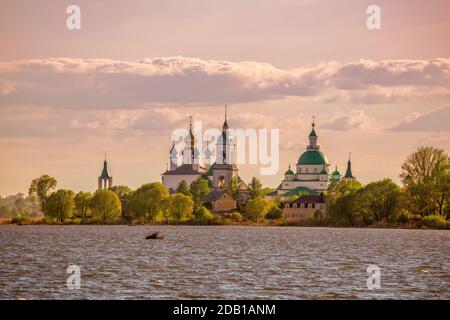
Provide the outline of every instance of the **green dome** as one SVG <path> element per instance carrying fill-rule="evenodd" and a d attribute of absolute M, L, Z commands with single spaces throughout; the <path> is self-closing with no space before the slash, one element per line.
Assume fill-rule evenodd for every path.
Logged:
<path fill-rule="evenodd" d="M 303 153 L 300 157 L 297 163 L 297 164 L 302 165 L 328 165 L 327 160 L 323 153 L 317 150 L 308 150 Z"/>
<path fill-rule="evenodd" d="M 332 176 L 340 176 L 340 172 L 336 169 L 332 174 Z"/>
<path fill-rule="evenodd" d="M 294 175 L 294 172 L 290 169 L 289 169 L 283 174 L 288 175 Z"/>

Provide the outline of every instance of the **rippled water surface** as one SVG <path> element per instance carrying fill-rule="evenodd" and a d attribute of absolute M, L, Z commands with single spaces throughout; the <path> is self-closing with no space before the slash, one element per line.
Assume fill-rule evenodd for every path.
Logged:
<path fill-rule="evenodd" d="M 362 299 L 366 298 L 431 299 L 450 299 L 450 231 L 316 228 L 261 227 L 129 226 L 45 226 L 0 226 L 0 299 L 28 298 L 33 299 L 241 299 Z M 67 267 L 74 264 L 81 266 L 81 290 L 69 290 L 66 285 Z M 367 290 L 367 267 L 373 263 L 381 268 L 381 289 Z M 165 240 L 144 240 L 148 232 L 158 230 L 165 235 Z"/>

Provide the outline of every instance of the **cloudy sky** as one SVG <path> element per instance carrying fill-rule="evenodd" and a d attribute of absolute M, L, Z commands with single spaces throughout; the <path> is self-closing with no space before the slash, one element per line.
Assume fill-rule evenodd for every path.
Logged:
<path fill-rule="evenodd" d="M 432 145 L 450 151 L 450 2 L 443 0 L 336 1 L 314 0 L 241 0 L 215 1 L 209 0 L 51 1 L 0 0 L 0 195 L 26 192 L 31 179 L 47 173 L 57 178 L 59 187 L 94 191 L 106 151 L 115 184 L 126 184 L 133 188 L 150 181 L 158 181 L 167 164 L 171 130 L 187 126 L 189 114 L 209 127 L 220 127 L 223 121 L 223 104 L 228 103 L 230 127 L 280 129 L 280 169 L 277 175 L 260 177 L 266 185 L 276 187 L 289 163 L 295 163 L 306 145 L 312 115 L 316 116 L 319 142 L 330 163 L 344 172 L 348 153 L 352 153 L 354 174 L 363 182 L 389 177 L 397 182 L 401 163 L 407 155 L 421 145 Z M 81 30 L 68 30 L 66 7 L 75 3 L 81 7 Z M 366 9 L 372 3 L 381 7 L 381 30 L 368 30 Z M 245 180 L 259 174 L 259 165 L 242 165 L 240 174 Z"/>

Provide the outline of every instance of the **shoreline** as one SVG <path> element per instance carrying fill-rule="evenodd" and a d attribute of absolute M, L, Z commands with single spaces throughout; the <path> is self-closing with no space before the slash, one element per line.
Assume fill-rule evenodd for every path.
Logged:
<path fill-rule="evenodd" d="M 291 222 L 284 221 L 262 222 L 250 222 L 252 221 L 242 222 L 231 221 L 207 223 L 191 222 L 170 223 L 164 222 L 140 223 L 139 222 L 127 223 L 75 223 L 71 222 L 57 223 L 56 222 L 52 223 L 46 222 L 41 219 L 34 219 L 30 221 L 18 222 L 13 222 L 12 219 L 0 219 L 0 226 L 7 225 L 25 226 L 34 225 L 74 226 L 130 226 L 128 227 L 138 226 L 202 226 L 206 227 L 211 226 L 247 227 L 305 227 L 309 228 L 314 227 L 352 229 L 388 229 L 421 230 L 450 230 L 447 228 L 434 228 L 423 225 L 418 226 L 418 222 L 413 222 L 403 223 L 399 225 L 380 224 L 364 226 L 335 225 L 315 223 L 308 223 L 307 221 Z"/>

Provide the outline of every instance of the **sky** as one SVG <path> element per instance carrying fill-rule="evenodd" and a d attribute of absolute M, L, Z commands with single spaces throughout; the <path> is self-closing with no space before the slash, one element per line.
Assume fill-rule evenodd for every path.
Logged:
<path fill-rule="evenodd" d="M 419 146 L 430 145 L 450 151 L 450 2 L 437 0 L 342 1 L 320 0 L 235 0 L 221 1 L 201 0 L 59 1 L 53 0 L 0 0 L 0 196 L 26 191 L 32 179 L 48 173 L 57 179 L 59 188 L 94 191 L 106 152 L 114 183 L 136 188 L 146 182 L 159 181 L 168 161 L 172 130 L 187 127 L 190 115 L 207 127 L 221 128 L 224 104 L 228 104 L 228 115 L 230 128 L 280 129 L 280 168 L 276 175 L 261 176 L 259 165 L 241 165 L 239 174 L 246 181 L 257 175 L 266 186 L 277 187 L 289 163 L 294 164 L 306 147 L 312 116 L 316 116 L 316 129 L 321 147 L 331 165 L 344 173 L 349 152 L 352 156 L 353 174 L 364 183 L 385 178 L 399 182 L 400 167 L 405 158 Z M 81 10 L 81 30 L 69 30 L 66 26 L 67 6 L 77 4 Z M 366 25 L 368 5 L 377 4 L 381 10 L 381 30 L 369 30 Z"/>

